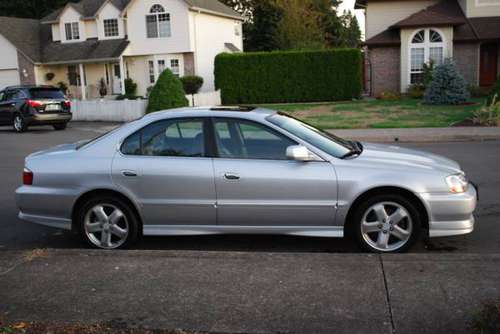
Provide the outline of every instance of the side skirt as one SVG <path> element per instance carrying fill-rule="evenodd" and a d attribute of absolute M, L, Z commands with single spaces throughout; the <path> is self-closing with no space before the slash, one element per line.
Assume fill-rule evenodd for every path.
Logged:
<path fill-rule="evenodd" d="M 288 235 L 317 237 L 336 237 L 341 238 L 345 235 L 343 226 L 314 227 L 308 226 L 228 226 L 206 225 L 147 225 L 143 227 L 143 235 L 148 236 L 188 236 L 205 235 L 228 234 L 267 234 Z"/>

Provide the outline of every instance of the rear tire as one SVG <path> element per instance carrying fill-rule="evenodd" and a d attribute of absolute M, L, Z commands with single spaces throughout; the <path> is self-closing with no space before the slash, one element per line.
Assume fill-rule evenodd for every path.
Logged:
<path fill-rule="evenodd" d="M 20 133 L 25 132 L 27 129 L 28 128 L 24 119 L 21 114 L 17 114 L 14 116 L 13 123 L 13 127 L 15 132 Z"/>
<path fill-rule="evenodd" d="M 421 229 L 421 220 L 416 206 L 403 196 L 397 194 L 389 195 L 377 195 L 364 201 L 356 208 L 350 223 L 355 238 L 359 246 L 366 251 L 380 253 L 399 253 L 407 251 L 419 238 Z"/>
<path fill-rule="evenodd" d="M 106 249 L 119 249 L 128 248 L 137 241 L 138 236 L 139 222 L 132 208 L 125 202 L 117 198 L 106 196 L 99 196 L 87 200 L 80 208 L 76 216 L 80 234 L 85 243 L 93 248 Z"/>
<path fill-rule="evenodd" d="M 65 130 L 67 127 L 67 123 L 62 123 L 64 124 L 57 124 L 53 125 L 53 128 L 57 131 Z"/>

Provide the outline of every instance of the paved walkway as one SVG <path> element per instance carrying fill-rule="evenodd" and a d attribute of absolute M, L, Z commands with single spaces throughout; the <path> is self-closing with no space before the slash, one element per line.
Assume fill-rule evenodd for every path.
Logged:
<path fill-rule="evenodd" d="M 128 327 L 196 330 L 223 333 L 467 333 L 471 317 L 484 301 L 500 296 L 500 255 L 430 254 L 374 255 L 362 254 L 174 251 L 127 251 L 51 250 L 34 252 L 0 251 L 0 317 L 8 321 L 81 322 L 86 323 L 117 322 Z"/>
<path fill-rule="evenodd" d="M 365 129 L 343 130 L 327 130 L 341 137 L 361 141 L 374 142 L 439 142 L 462 141 L 500 140 L 500 127 L 449 127 L 447 128 L 409 128 L 387 129 Z"/>

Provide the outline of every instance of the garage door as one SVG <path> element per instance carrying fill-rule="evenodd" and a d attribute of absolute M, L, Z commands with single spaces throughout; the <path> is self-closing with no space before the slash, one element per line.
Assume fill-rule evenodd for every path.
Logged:
<path fill-rule="evenodd" d="M 17 85 L 21 84 L 20 83 L 18 70 L 0 70 L 0 90 L 8 86 Z"/>

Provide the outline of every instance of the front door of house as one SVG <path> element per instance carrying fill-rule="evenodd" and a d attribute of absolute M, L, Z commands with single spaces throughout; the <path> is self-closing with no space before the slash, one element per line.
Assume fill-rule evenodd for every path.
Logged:
<path fill-rule="evenodd" d="M 113 74 L 113 94 L 121 94 L 121 75 L 120 66 L 119 64 L 115 64 L 114 63 L 112 72 Z"/>
<path fill-rule="evenodd" d="M 497 75 L 498 55 L 498 45 L 495 43 L 489 43 L 487 44 L 482 44 L 480 48 L 480 86 L 485 87 L 491 86 L 495 83 Z"/>

